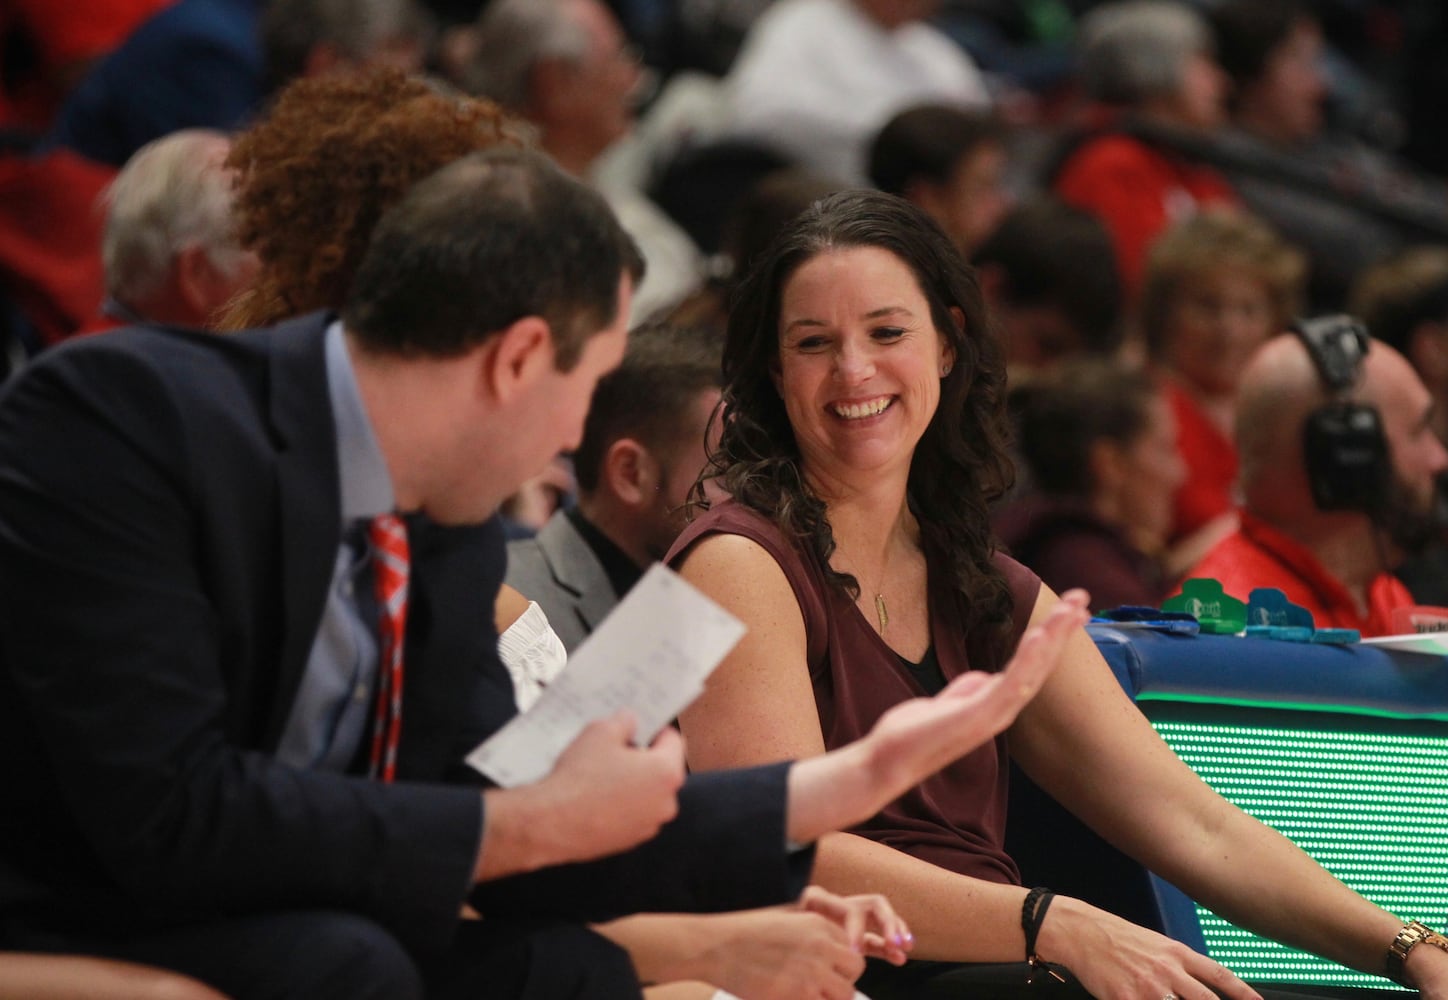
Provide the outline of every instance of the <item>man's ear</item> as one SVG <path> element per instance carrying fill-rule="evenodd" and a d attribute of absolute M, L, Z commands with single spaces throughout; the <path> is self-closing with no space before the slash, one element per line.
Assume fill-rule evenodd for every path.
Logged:
<path fill-rule="evenodd" d="M 547 322 L 540 317 L 528 316 L 517 321 L 479 346 L 483 351 L 484 365 L 482 374 L 488 391 L 501 402 L 510 401 L 554 368 L 555 353 L 551 330 Z"/>
<path fill-rule="evenodd" d="M 643 444 L 633 438 L 621 438 L 614 441 L 605 452 L 600 475 L 607 489 L 628 506 L 644 506 L 649 502 L 657 484 L 657 464 Z"/>

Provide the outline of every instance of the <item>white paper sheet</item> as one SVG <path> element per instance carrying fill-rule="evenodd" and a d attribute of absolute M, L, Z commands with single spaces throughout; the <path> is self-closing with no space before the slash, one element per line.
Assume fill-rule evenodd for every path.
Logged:
<path fill-rule="evenodd" d="M 568 665 L 527 712 L 513 719 L 466 757 L 467 763 L 504 788 L 530 783 L 545 777 L 563 751 L 587 724 L 628 707 L 638 718 L 636 743 L 646 745 L 702 692 L 705 679 L 745 633 L 744 625 L 660 563 L 654 565 L 570 658 Z"/>

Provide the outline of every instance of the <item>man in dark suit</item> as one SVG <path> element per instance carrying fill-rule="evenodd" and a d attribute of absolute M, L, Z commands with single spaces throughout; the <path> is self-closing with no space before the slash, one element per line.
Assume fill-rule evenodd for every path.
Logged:
<path fill-rule="evenodd" d="M 314 316 L 230 339 L 138 328 L 66 346 L 42 358 L 0 398 L 0 910 L 0 948 L 100 953 L 181 970 L 238 997 L 633 997 L 638 987 L 625 955 L 575 923 L 641 909 L 739 908 L 788 898 L 802 886 L 810 852 L 784 849 L 866 816 L 901 789 L 1005 726 L 1055 659 L 1068 619 L 1028 649 L 1001 684 L 970 684 L 886 718 L 867 740 L 819 759 L 683 781 L 681 743 L 670 731 L 648 748 L 631 747 L 632 721 L 620 716 L 589 726 L 541 783 L 511 790 L 469 788 L 459 758 L 511 712 L 512 694 L 486 610 L 503 574 L 503 545 L 491 513 L 504 495 L 558 449 L 575 446 L 593 383 L 622 355 L 635 254 L 603 202 L 536 155 L 512 150 L 469 157 L 423 183 L 380 223 L 342 322 Z M 400 669 L 366 626 L 393 613 L 362 596 L 390 559 L 358 543 L 358 527 L 393 510 L 408 512 L 408 607 Z M 484 919 L 458 920 L 466 900 Z"/>

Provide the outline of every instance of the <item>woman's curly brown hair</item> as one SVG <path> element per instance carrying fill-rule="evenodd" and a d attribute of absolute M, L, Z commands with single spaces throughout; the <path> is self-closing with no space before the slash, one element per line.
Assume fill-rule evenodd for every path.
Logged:
<path fill-rule="evenodd" d="M 832 585 L 855 598 L 859 582 L 828 565 L 835 545 L 825 503 L 812 490 L 802 468 L 794 432 L 772 376 L 779 364 L 780 311 L 785 286 L 798 269 L 821 253 L 859 247 L 877 247 L 891 252 L 912 271 L 930 306 L 932 322 L 954 352 L 954 365 L 942 379 L 939 405 L 912 457 L 906 498 L 920 525 L 922 544 L 948 587 L 961 594 L 964 619 L 960 623 L 976 665 L 992 669 L 1003 664 L 1012 618 L 1013 596 L 992 559 L 995 547 L 987 506 L 1009 487 L 1014 473 L 1006 454 L 1005 367 L 995 339 L 988 333 L 985 310 L 976 277 L 938 226 L 907 201 L 878 192 L 846 190 L 817 201 L 782 232 L 738 289 L 729 318 L 723 364 L 725 382 L 721 437 L 690 498 L 704 505 L 703 482 L 715 476 L 734 499 L 765 515 L 819 561 Z"/>
<path fill-rule="evenodd" d="M 235 211 L 240 242 L 259 256 L 263 267 L 255 285 L 228 304 L 219 326 L 231 330 L 265 325 L 315 309 L 341 307 L 379 217 L 417 182 L 464 155 L 500 145 L 525 146 L 525 129 L 490 101 L 445 94 L 424 80 L 387 70 L 359 75 L 332 75 L 298 80 L 281 93 L 267 117 L 236 139 L 227 162 L 238 171 Z"/>

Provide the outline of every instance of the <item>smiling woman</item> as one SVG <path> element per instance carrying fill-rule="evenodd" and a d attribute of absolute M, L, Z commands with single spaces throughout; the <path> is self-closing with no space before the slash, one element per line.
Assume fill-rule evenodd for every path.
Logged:
<path fill-rule="evenodd" d="M 720 445 L 722 485 L 740 504 L 777 514 L 786 534 L 806 540 L 833 583 L 856 591 L 863 582 L 907 584 L 912 562 L 923 570 L 919 532 L 950 559 L 941 570 L 962 599 L 966 626 L 993 622 L 999 632 L 1011 606 L 1006 582 L 990 558 L 986 506 L 1010 484 L 1001 414 L 1005 373 L 995 342 L 989 335 L 979 286 L 944 234 L 923 213 L 897 198 L 856 192 L 830 196 L 804 215 L 815 224 L 793 226 L 746 285 L 731 316 L 724 360 L 727 415 Z M 825 500 L 854 501 L 903 478 L 909 481 L 912 505 L 890 528 L 894 534 L 847 542 L 840 536 L 846 511 L 837 505 L 827 513 Z M 914 603 L 924 615 L 924 602 L 899 597 L 894 604 Z M 829 555 L 841 548 L 838 566 Z"/>
<path fill-rule="evenodd" d="M 1032 572 L 995 551 L 986 510 L 1010 479 L 1002 443 L 1002 362 L 987 329 L 975 280 L 944 233 L 917 209 L 892 196 L 854 190 L 818 201 L 783 233 L 740 290 L 726 339 L 723 432 L 703 478 L 717 478 L 733 499 L 710 505 L 680 537 L 671 556 L 683 575 L 744 621 L 749 630 L 681 719 L 692 769 L 700 770 L 815 756 L 857 738 L 894 706 L 969 671 L 998 671 L 1026 630 L 1059 602 Z M 1008 758 L 1109 840 L 1235 922 L 1376 972 L 1402 923 L 1348 891 L 1285 840 L 1212 794 L 1167 748 L 1119 688 L 1085 633 L 1076 634 L 1059 669 L 1005 735 L 957 761 L 854 829 L 820 841 L 814 879 L 833 892 L 885 891 L 916 933 L 915 963 L 868 971 L 859 988 L 873 997 L 1017 995 L 1039 961 L 1052 962 L 1059 979 L 1039 976 L 1031 990 L 1056 996 L 1254 1000 L 1256 992 L 1209 958 L 1076 899 L 1028 894 L 1002 845 Z M 1448 953 L 1417 949 L 1416 985 L 1439 998 L 1448 979 Z"/>
<path fill-rule="evenodd" d="M 780 390 L 799 445 L 820 476 L 844 475 L 846 470 L 830 471 L 836 463 L 877 469 L 880 462 L 908 463 L 910 452 L 922 436 L 938 404 L 941 378 L 948 372 L 953 352 L 931 323 L 928 303 L 908 267 L 890 252 L 876 247 L 855 247 L 820 255 L 803 265 L 786 288 L 781 314 Z"/>

